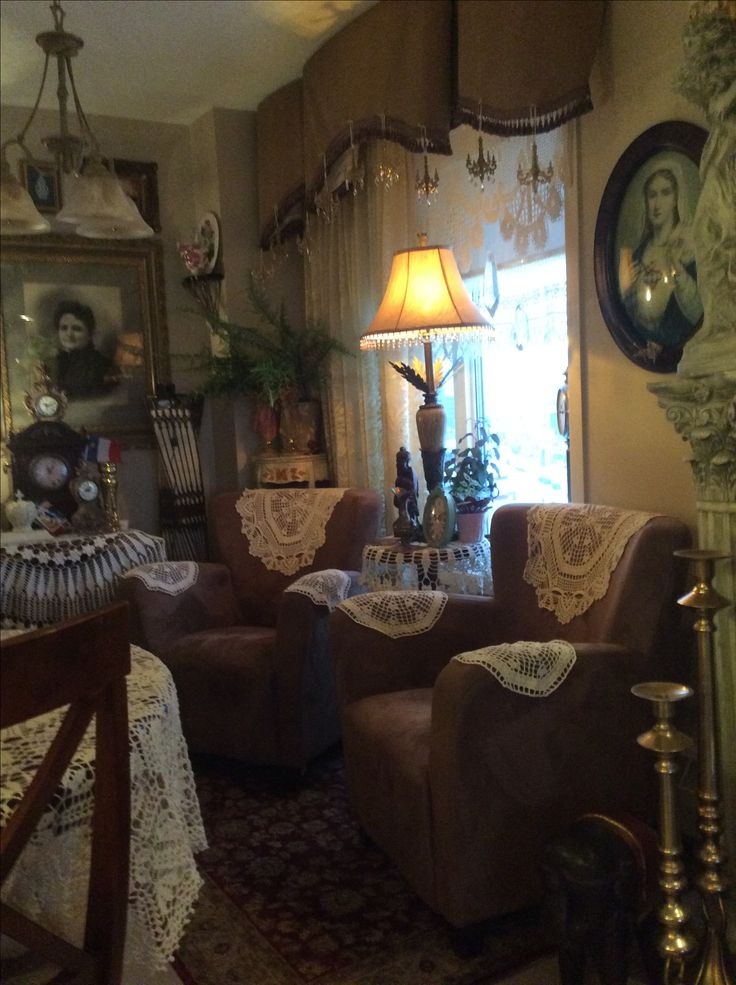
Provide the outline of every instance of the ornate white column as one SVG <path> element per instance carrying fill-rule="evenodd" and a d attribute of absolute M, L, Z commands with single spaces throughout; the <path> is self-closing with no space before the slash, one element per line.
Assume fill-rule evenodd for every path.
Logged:
<path fill-rule="evenodd" d="M 736 174 L 736 81 L 733 68 L 736 57 L 736 0 L 694 0 L 683 36 L 685 59 L 676 79 L 676 89 L 705 112 L 709 133 L 700 160 L 701 188 L 692 229 L 697 271 L 697 282 L 704 309 L 703 325 L 685 345 L 675 379 L 648 385 L 679 434 L 690 444 L 698 517 L 698 547 L 732 555 L 716 563 L 714 588 L 731 603 L 716 616 L 713 648 L 716 715 L 716 745 L 718 752 L 722 812 L 732 885 L 736 882 L 736 762 L 736 564 L 736 416 Z"/>
<path fill-rule="evenodd" d="M 659 404 L 679 434 L 689 443 L 698 517 L 698 546 L 732 555 L 730 559 L 717 561 L 714 586 L 732 605 L 716 614 L 714 640 L 715 684 L 722 812 L 730 870 L 733 874 L 736 860 L 736 610 L 733 605 L 736 600 L 736 370 L 688 378 L 678 376 L 666 381 L 650 384 L 647 388 L 657 395 Z"/>

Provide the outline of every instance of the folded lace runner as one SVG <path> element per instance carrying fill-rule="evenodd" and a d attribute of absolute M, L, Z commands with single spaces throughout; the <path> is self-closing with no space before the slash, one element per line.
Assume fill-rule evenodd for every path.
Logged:
<path fill-rule="evenodd" d="M 542 504 L 530 508 L 528 512 L 528 557 L 523 574 L 524 580 L 535 588 L 539 606 L 553 612 L 562 625 L 584 612 L 607 592 L 611 574 L 615 569 L 630 538 L 655 515 L 647 513 L 589 504 L 579 506 Z"/>
<path fill-rule="evenodd" d="M 338 604 L 347 599 L 351 585 L 351 577 L 345 572 L 338 569 L 325 569 L 321 571 L 309 573 L 302 576 L 286 588 L 284 591 L 302 594 L 310 598 L 315 605 L 325 605 L 331 613 Z"/>
<path fill-rule="evenodd" d="M 199 566 L 197 562 L 189 561 L 164 561 L 139 566 L 124 573 L 123 577 L 129 577 L 136 578 L 143 582 L 147 589 L 152 592 L 158 592 L 172 596 L 180 595 L 196 584 L 199 574 Z"/>
<path fill-rule="evenodd" d="M 520 641 L 485 647 L 456 655 L 452 659 L 461 663 L 478 665 L 486 669 L 507 689 L 531 697 L 544 697 L 553 693 L 565 679 L 575 663 L 576 655 L 574 647 L 566 641 L 554 640 L 547 642 Z"/>
<path fill-rule="evenodd" d="M 360 595 L 343 602 L 337 607 L 356 623 L 363 625 L 393 639 L 421 634 L 430 630 L 435 624 L 444 610 L 448 597 L 446 593 L 435 591 L 385 591 Z"/>
<path fill-rule="evenodd" d="M 316 550 L 324 544 L 326 526 L 337 504 L 347 490 L 341 489 L 303 489 L 245 490 L 234 506 L 242 519 L 241 531 L 248 539 L 250 555 L 260 559 L 266 568 L 289 575 L 312 563 Z"/>

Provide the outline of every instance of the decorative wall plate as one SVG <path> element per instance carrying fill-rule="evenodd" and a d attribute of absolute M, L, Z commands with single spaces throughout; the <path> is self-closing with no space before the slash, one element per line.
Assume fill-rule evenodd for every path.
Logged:
<path fill-rule="evenodd" d="M 446 546 L 453 537 L 455 526 L 456 513 L 454 501 L 451 496 L 438 486 L 428 496 L 424 510 L 422 523 L 425 541 L 429 546 L 439 548 Z"/>
<path fill-rule="evenodd" d="M 219 221 L 214 213 L 206 212 L 199 221 L 197 238 L 200 246 L 204 251 L 205 261 L 200 272 L 206 274 L 211 274 L 214 270 L 219 259 L 220 239 Z"/>

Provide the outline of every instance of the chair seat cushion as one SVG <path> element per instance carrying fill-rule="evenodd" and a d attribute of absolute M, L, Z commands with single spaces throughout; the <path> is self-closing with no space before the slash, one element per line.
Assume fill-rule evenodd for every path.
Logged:
<path fill-rule="evenodd" d="M 432 688 L 422 688 L 375 695 L 354 702 L 344 708 L 343 735 L 346 761 L 349 765 L 348 786 L 352 805 L 364 830 L 397 864 L 409 881 L 422 887 L 423 899 L 434 898 L 433 858 L 430 845 L 432 824 L 429 784 L 429 760 Z"/>
<path fill-rule="evenodd" d="M 172 672 L 179 698 L 183 731 L 190 748 L 195 751 L 264 762 L 277 756 L 275 729 L 275 709 L 272 653 L 276 635 L 275 628 L 256 626 L 234 626 L 201 631 L 181 637 L 159 654 Z"/>

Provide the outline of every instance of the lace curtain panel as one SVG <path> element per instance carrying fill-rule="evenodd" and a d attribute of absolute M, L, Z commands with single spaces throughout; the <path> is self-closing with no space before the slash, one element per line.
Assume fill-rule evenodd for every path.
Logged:
<path fill-rule="evenodd" d="M 523 576 L 525 581 L 535 588 L 539 606 L 553 612 L 560 623 L 564 624 L 588 610 L 592 604 L 606 594 L 611 576 L 631 536 L 652 518 L 651 514 L 589 504 L 573 507 L 566 505 L 537 505 L 528 511 L 528 557 Z"/>

